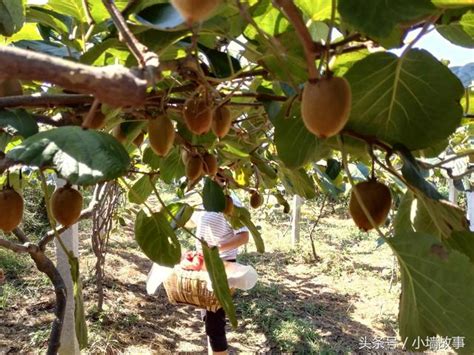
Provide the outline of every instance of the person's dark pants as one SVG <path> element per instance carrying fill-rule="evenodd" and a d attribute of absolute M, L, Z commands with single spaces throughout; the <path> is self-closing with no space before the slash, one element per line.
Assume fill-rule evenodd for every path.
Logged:
<path fill-rule="evenodd" d="M 224 310 L 221 308 L 214 312 L 210 311 L 206 311 L 205 322 L 205 327 L 206 333 L 209 338 L 210 345 L 213 351 L 224 351 L 228 349 L 228 345 L 227 341 L 225 328 L 226 322 L 226 316 Z"/>
<path fill-rule="evenodd" d="M 213 351 L 224 351 L 228 349 L 228 345 L 227 341 L 225 328 L 226 322 L 226 315 L 224 309 L 221 308 L 214 312 L 206 310 L 205 323 L 205 327 L 206 333 L 209 338 L 210 345 Z M 237 260 L 232 260 L 225 260 L 229 262 L 234 262 Z"/>

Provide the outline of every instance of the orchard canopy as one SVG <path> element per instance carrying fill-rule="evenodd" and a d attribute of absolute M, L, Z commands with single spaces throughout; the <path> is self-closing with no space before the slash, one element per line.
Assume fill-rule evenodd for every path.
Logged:
<path fill-rule="evenodd" d="M 20 186 L 55 174 L 83 190 L 102 181 L 118 180 L 131 202 L 142 206 L 135 218 L 136 242 L 150 259 L 162 265 L 173 266 L 181 259 L 181 247 L 175 232 L 192 216 L 193 207 L 180 200 L 168 204 L 160 197 L 159 182 L 172 186 L 180 198 L 193 189 L 201 193 L 204 207 L 211 211 L 225 211 L 227 196 L 233 190 L 246 191 L 259 206 L 261 193 L 271 193 L 287 212 L 289 197 L 295 194 L 310 200 L 323 193 L 335 196 L 349 192 L 352 184 L 375 179 L 391 189 L 393 216 L 389 229 L 370 218 L 371 202 L 364 205 L 361 195 L 355 197 L 382 240 L 390 245 L 400 264 L 402 283 L 399 316 L 400 335 L 403 339 L 437 335 L 466 337 L 465 353 L 474 353 L 474 233 L 469 231 L 465 211 L 446 201 L 435 184 L 449 177 L 459 191 L 472 190 L 473 130 L 473 65 L 453 68 L 417 45 L 418 40 L 433 30 L 452 43 L 465 48 L 474 48 L 474 4 L 472 0 L 251 0 L 247 2 L 236 0 L 168 1 L 158 0 L 0 0 L 0 181 L 21 193 Z M 206 263 L 217 294 L 233 323 L 235 314 L 217 248 L 204 245 Z M 0 245 L 13 251 L 29 253 L 42 271 L 44 250 L 55 234 L 49 234 L 36 246 L 17 228 L 14 232 L 19 242 L 6 235 L 0 238 Z M 251 209 L 235 207 L 228 217 L 233 225 L 248 225 L 259 252 L 264 252 L 264 242 L 251 219 Z M 149 204 L 149 196 L 154 196 L 162 205 Z M 464 162 L 461 169 L 452 169 L 452 162 Z"/>

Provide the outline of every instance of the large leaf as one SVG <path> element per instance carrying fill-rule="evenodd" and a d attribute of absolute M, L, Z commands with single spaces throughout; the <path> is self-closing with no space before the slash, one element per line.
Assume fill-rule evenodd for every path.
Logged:
<path fill-rule="evenodd" d="M 114 179 L 126 173 L 130 163 L 130 158 L 121 144 L 109 134 L 92 130 L 84 130 L 79 127 L 68 126 L 53 129 L 33 135 L 7 153 L 8 158 L 20 163 L 27 165 L 41 167 L 54 167 L 60 175 L 73 184 L 82 185 L 91 185 L 102 181 Z"/>
<path fill-rule="evenodd" d="M 311 161 L 318 160 L 328 153 L 328 148 L 313 134 L 307 130 L 301 118 L 300 107 L 299 102 L 292 101 L 292 106 L 289 115 L 287 116 L 288 107 L 289 103 L 282 106 L 279 113 L 272 121 L 275 127 L 275 142 L 277 149 L 278 155 L 288 168 L 297 168 Z"/>
<path fill-rule="evenodd" d="M 223 191 L 220 185 L 206 177 L 203 190 L 203 205 L 206 211 L 217 212 L 222 212 L 225 208 L 226 203 L 226 199 Z"/>
<path fill-rule="evenodd" d="M 279 172 L 279 176 L 285 188 L 289 194 L 296 194 L 307 199 L 311 199 L 316 197 L 316 192 L 314 182 L 308 175 L 306 171 L 302 168 L 296 170 L 290 169 L 280 166 Z"/>
<path fill-rule="evenodd" d="M 351 115 L 347 127 L 362 134 L 371 135 L 390 143 L 401 143 L 410 150 L 421 149 L 431 146 L 433 141 L 438 141 L 450 135 L 459 124 L 462 116 L 462 108 L 459 102 L 464 93 L 463 85 L 451 71 L 425 50 L 413 49 L 400 58 L 390 53 L 378 53 L 372 54 L 353 65 L 348 71 L 345 76 L 350 82 L 353 97 Z"/>
<path fill-rule="evenodd" d="M 179 227 L 183 227 L 189 221 L 192 216 L 194 212 L 194 208 L 189 205 L 190 204 L 184 203 L 173 203 L 167 206 L 167 210 L 170 212 L 166 214 L 167 221 L 169 221 L 173 229 L 177 229 Z"/>
<path fill-rule="evenodd" d="M 38 133 L 38 126 L 36 120 L 26 111 L 22 109 L 14 110 L 8 110 L 0 109 L 0 129 L 2 129 L 11 135 L 19 135 L 25 138 Z"/>
<path fill-rule="evenodd" d="M 144 9 L 135 16 L 138 22 L 147 27 L 159 30 L 182 30 L 187 28 L 186 24 L 184 20 L 180 15 L 178 11 L 170 4 L 158 4 L 151 6 Z"/>
<path fill-rule="evenodd" d="M 234 206 L 234 213 L 231 219 L 231 223 L 234 228 L 239 228 L 245 225 L 249 230 L 254 240 L 255 245 L 258 253 L 265 253 L 265 248 L 263 240 L 259 231 L 252 221 L 250 213 L 246 208 Z"/>
<path fill-rule="evenodd" d="M 181 158 L 179 147 L 174 147 L 166 157 L 161 159 L 160 164 L 160 178 L 167 184 L 171 183 L 174 179 L 178 179 L 185 174 L 185 168 L 183 162 Z"/>
<path fill-rule="evenodd" d="M 461 353 L 471 354 L 474 350 L 474 265 L 470 261 L 468 257 L 454 250 L 449 250 L 435 237 L 428 234 L 411 232 L 406 231 L 402 233 L 396 233 L 395 237 L 385 239 L 396 254 L 401 267 L 402 289 L 399 315 L 400 333 L 401 339 L 407 339 L 406 344 L 408 349 L 413 350 L 415 339 L 424 339 L 428 336 L 438 335 L 452 337 L 457 336 L 465 337 L 465 347 L 457 350 Z"/>
<path fill-rule="evenodd" d="M 224 78 L 233 75 L 238 72 L 242 69 L 239 61 L 235 58 L 231 56 L 227 53 L 223 52 L 201 45 L 199 45 L 199 49 L 205 54 L 208 59 L 211 66 L 212 72 L 219 78 Z"/>
<path fill-rule="evenodd" d="M 87 21 L 85 10 L 82 4 L 82 0 L 49 0 L 46 8 L 54 11 L 63 15 L 69 16 L 73 18 L 80 23 L 86 23 Z"/>
<path fill-rule="evenodd" d="M 331 17 L 331 0 L 295 0 L 295 3 L 302 9 L 304 14 L 305 14 L 314 21 L 320 21 L 332 18 Z"/>
<path fill-rule="evenodd" d="M 434 185 L 426 180 L 425 179 L 426 171 L 421 168 L 417 163 L 412 154 L 403 147 L 399 146 L 399 151 L 401 155 L 403 163 L 401 170 L 403 176 L 410 185 L 418 190 L 427 196 L 435 200 L 443 199 L 443 196 L 439 193 Z"/>
<path fill-rule="evenodd" d="M 139 246 L 147 257 L 160 265 L 171 267 L 180 262 L 181 254 L 181 246 L 173 230 L 164 213 L 165 212 L 154 213 L 149 217 L 142 209 L 137 215 L 135 226 L 135 237 Z"/>
<path fill-rule="evenodd" d="M 24 0 L 0 0 L 0 34 L 6 36 L 11 36 L 22 28 L 25 19 L 24 12 L 25 12 L 24 5 Z"/>
<path fill-rule="evenodd" d="M 429 0 L 385 0 L 366 0 L 362 1 L 346 0 L 340 0 L 338 3 L 338 9 L 343 21 L 355 28 L 356 30 L 375 38 L 385 38 L 391 36 L 397 25 L 408 23 L 426 16 L 432 13 L 436 9 Z"/>
<path fill-rule="evenodd" d="M 131 188 L 128 193 L 128 197 L 130 202 L 138 204 L 141 204 L 145 202 L 153 191 L 153 184 L 156 183 L 157 175 L 154 175 L 151 179 L 149 175 L 144 175 L 136 181 Z"/>
<path fill-rule="evenodd" d="M 451 42 L 457 45 L 462 46 L 468 48 L 474 48 L 474 11 L 472 9 L 466 13 L 458 20 L 454 22 L 447 24 L 441 24 L 436 26 L 437 31 L 444 37 Z"/>
<path fill-rule="evenodd" d="M 235 307 L 232 301 L 232 297 L 230 292 L 226 273 L 224 265 L 219 255 L 219 251 L 217 247 L 209 248 L 206 244 L 202 244 L 202 248 L 206 267 L 212 284 L 213 290 L 216 296 L 229 319 L 232 325 L 235 327 L 237 326 L 237 320 L 235 311 Z"/>

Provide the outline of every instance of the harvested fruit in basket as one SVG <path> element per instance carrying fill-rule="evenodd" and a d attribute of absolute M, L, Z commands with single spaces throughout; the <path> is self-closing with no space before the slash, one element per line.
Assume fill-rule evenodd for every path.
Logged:
<path fill-rule="evenodd" d="M 204 262 L 204 258 L 202 253 L 194 251 L 189 251 L 184 254 L 184 257 L 181 262 L 180 265 L 182 269 L 187 270 L 199 271 L 202 269 Z"/>

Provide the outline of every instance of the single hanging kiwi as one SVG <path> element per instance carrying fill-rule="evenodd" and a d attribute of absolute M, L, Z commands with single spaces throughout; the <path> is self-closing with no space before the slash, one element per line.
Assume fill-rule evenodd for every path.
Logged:
<path fill-rule="evenodd" d="M 24 204 L 23 199 L 13 188 L 8 187 L 0 191 L 0 229 L 7 233 L 10 232 L 17 227 L 20 223 L 23 217 Z"/>
<path fill-rule="evenodd" d="M 0 97 L 12 96 L 16 96 L 23 95 L 23 92 L 21 84 L 18 80 L 14 79 L 0 79 Z"/>
<path fill-rule="evenodd" d="M 323 138 L 334 136 L 342 130 L 349 118 L 352 97 L 350 85 L 344 77 L 332 77 L 322 78 L 315 82 L 307 82 L 304 87 L 301 106 L 301 112 L 304 123 L 307 129 L 318 137 Z"/>
<path fill-rule="evenodd" d="M 208 153 L 204 153 L 203 158 L 204 163 L 203 165 L 204 173 L 210 176 L 215 176 L 218 170 L 218 163 L 216 157 L 213 155 Z"/>
<path fill-rule="evenodd" d="M 200 156 L 196 154 L 190 157 L 186 165 L 185 169 L 188 180 L 192 182 L 193 181 L 197 180 L 203 173 L 203 164 L 202 160 Z"/>
<path fill-rule="evenodd" d="M 212 126 L 212 130 L 218 138 L 222 138 L 227 135 L 231 127 L 232 119 L 230 111 L 226 106 L 220 106 L 213 110 Z"/>
<path fill-rule="evenodd" d="M 51 209 L 52 215 L 56 221 L 63 225 L 67 227 L 72 225 L 77 222 L 80 216 L 82 208 L 83 202 L 83 198 L 81 194 L 78 190 L 74 189 L 68 184 L 55 190 L 51 197 Z"/>
<path fill-rule="evenodd" d="M 250 202 L 251 207 L 256 209 L 256 208 L 260 207 L 263 203 L 263 199 L 259 192 L 256 190 L 251 191 Z"/>
<path fill-rule="evenodd" d="M 232 198 L 228 195 L 226 195 L 225 198 L 226 198 L 226 202 L 225 207 L 223 213 L 229 216 L 233 215 L 234 209 L 234 203 Z"/>
<path fill-rule="evenodd" d="M 392 200 L 390 190 L 387 186 L 373 179 L 368 181 L 359 183 L 353 187 L 359 194 L 364 204 L 377 227 L 384 223 L 390 210 Z M 352 191 L 350 199 L 349 208 L 350 214 L 356 225 L 361 229 L 365 231 L 371 230 L 375 226 L 372 226 L 358 201 L 354 191 Z"/>
<path fill-rule="evenodd" d="M 212 110 L 207 101 L 201 98 L 189 98 L 185 103 L 183 114 L 186 124 L 189 130 L 193 133 L 197 135 L 201 135 L 206 133 L 210 130 L 212 122 Z"/>
<path fill-rule="evenodd" d="M 92 119 L 87 122 L 84 121 L 83 124 L 82 127 L 88 129 L 94 129 L 98 130 L 104 127 L 105 126 L 106 116 L 99 110 L 94 113 Z M 86 119 L 87 115 L 87 113 L 84 117 L 84 120 Z"/>
<path fill-rule="evenodd" d="M 203 21 L 210 17 L 212 13 L 220 4 L 222 0 L 171 0 L 171 4 L 175 7 L 188 24 L 190 24 Z"/>
<path fill-rule="evenodd" d="M 172 148 L 176 135 L 174 126 L 171 120 L 165 115 L 161 115 L 154 119 L 150 119 L 148 123 L 148 136 L 151 148 L 157 155 L 162 156 L 166 156 Z"/>
<path fill-rule="evenodd" d="M 140 147 L 144 140 L 144 133 L 142 132 L 141 131 L 133 141 L 133 143 L 136 147 Z"/>

